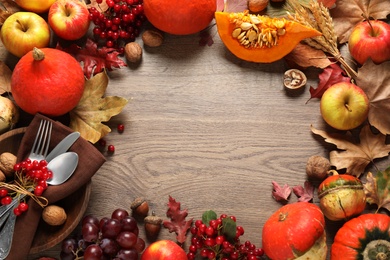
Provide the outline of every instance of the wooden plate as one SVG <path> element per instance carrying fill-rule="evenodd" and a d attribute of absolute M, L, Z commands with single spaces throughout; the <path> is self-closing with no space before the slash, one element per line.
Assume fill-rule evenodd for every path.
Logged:
<path fill-rule="evenodd" d="M 76 192 L 56 203 L 56 205 L 63 207 L 67 214 L 67 220 L 63 225 L 55 227 L 47 225 L 42 219 L 40 222 L 34 238 L 33 244 L 30 250 L 31 255 L 48 249 L 56 245 L 66 238 L 77 226 L 81 220 L 87 208 L 91 191 L 91 182 L 89 182 Z M 8 131 L 0 136 L 0 153 L 5 152 L 9 152 L 16 154 L 21 142 L 23 136 L 26 130 L 26 127 Z"/>

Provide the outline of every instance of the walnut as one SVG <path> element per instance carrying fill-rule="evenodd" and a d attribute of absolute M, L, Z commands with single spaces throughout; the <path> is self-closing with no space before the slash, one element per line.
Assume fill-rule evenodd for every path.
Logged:
<path fill-rule="evenodd" d="M 267 5 L 268 7 L 269 0 L 248 0 L 248 8 L 251 12 L 256 13 L 260 12 L 266 9 Z"/>
<path fill-rule="evenodd" d="M 157 47 L 161 45 L 162 45 L 164 38 L 162 33 L 156 30 L 146 30 L 142 35 L 142 39 L 145 45 L 151 47 Z"/>
<path fill-rule="evenodd" d="M 289 69 L 291 70 L 287 70 L 284 74 L 284 86 L 289 89 L 298 89 L 302 87 L 306 84 L 307 80 L 307 78 L 305 74 L 299 70 L 295 69 Z"/>
<path fill-rule="evenodd" d="M 135 63 L 140 61 L 142 57 L 142 49 L 140 45 L 138 43 L 134 42 L 130 42 L 125 45 L 125 49 L 124 50 L 126 59 L 130 62 Z"/>
<path fill-rule="evenodd" d="M 309 158 L 307 162 L 306 168 L 306 172 L 309 178 L 317 179 L 318 180 L 322 180 L 326 178 L 331 167 L 330 161 L 326 158 L 318 155 L 314 155 Z"/>
<path fill-rule="evenodd" d="M 44 209 L 42 215 L 43 220 L 48 224 L 52 226 L 58 226 L 64 224 L 67 218 L 67 215 L 65 211 L 62 207 L 55 205 L 50 205 L 45 208 Z"/>
<path fill-rule="evenodd" d="M 16 157 L 14 154 L 7 152 L 5 152 L 0 155 L 0 169 L 4 174 L 7 178 L 12 178 L 14 174 L 14 166 L 16 163 L 17 158 Z"/>
<path fill-rule="evenodd" d="M 0 170 L 0 182 L 5 182 L 6 181 L 6 177 L 4 173 Z"/>

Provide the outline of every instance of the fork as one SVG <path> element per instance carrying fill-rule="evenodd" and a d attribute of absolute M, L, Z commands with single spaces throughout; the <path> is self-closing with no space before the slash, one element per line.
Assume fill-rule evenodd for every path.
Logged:
<path fill-rule="evenodd" d="M 40 161 L 45 159 L 47 155 L 49 148 L 50 140 L 51 138 L 52 124 L 50 121 L 46 120 L 42 120 L 40 123 L 34 142 L 30 153 L 28 158 L 33 161 L 34 160 Z M 3 222 L 2 217 L 5 216 L 8 211 L 14 207 L 18 201 L 18 199 L 14 198 L 10 204 L 1 206 L 0 209 L 0 229 Z"/>
<path fill-rule="evenodd" d="M 36 137 L 33 144 L 31 151 L 28 158 L 33 161 L 34 160 L 40 161 L 45 159 L 47 155 L 49 148 L 50 140 L 51 138 L 52 124 L 50 121 L 46 120 L 41 120 L 37 133 Z"/>

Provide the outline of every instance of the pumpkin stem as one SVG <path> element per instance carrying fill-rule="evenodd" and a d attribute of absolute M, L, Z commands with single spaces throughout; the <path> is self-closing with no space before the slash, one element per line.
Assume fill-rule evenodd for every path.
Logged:
<path fill-rule="evenodd" d="M 34 47 L 32 52 L 33 56 L 33 59 L 37 61 L 43 60 L 45 57 L 45 55 L 43 51 L 35 47 Z"/>
<path fill-rule="evenodd" d="M 277 220 L 282 221 L 283 221 L 287 218 L 288 214 L 289 213 L 282 213 L 282 211 L 279 215 L 279 219 Z"/>
<path fill-rule="evenodd" d="M 390 242 L 385 240 L 379 239 L 377 240 L 373 240 L 367 244 L 362 254 L 363 255 L 363 259 L 372 260 L 382 260 L 389 259 L 390 255 Z"/>

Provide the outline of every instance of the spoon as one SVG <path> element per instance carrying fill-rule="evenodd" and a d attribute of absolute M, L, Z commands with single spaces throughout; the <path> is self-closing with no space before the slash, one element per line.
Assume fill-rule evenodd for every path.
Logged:
<path fill-rule="evenodd" d="M 51 161 L 49 163 L 47 167 L 53 172 L 53 178 L 47 181 L 48 184 L 53 185 L 59 185 L 67 181 L 74 172 L 77 167 L 78 163 L 78 154 L 73 152 L 66 152 L 56 157 Z M 13 233 L 16 219 L 16 215 L 11 213 L 11 209 L 15 208 L 18 201 L 27 195 L 23 194 L 18 199 L 14 199 L 5 209 L 0 211 L 0 227 L 4 225 L 0 232 L 0 259 L 5 259 L 8 255 L 10 250 L 10 246 L 12 242 Z"/>

